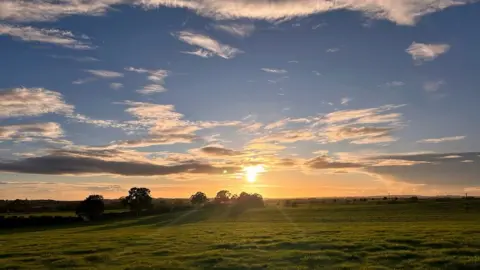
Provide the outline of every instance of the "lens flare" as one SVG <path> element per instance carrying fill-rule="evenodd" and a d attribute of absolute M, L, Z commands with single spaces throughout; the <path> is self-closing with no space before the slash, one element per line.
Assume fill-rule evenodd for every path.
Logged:
<path fill-rule="evenodd" d="M 256 181 L 257 180 L 257 176 L 260 172 L 261 173 L 265 172 L 265 168 L 261 165 L 257 165 L 255 166 L 251 166 L 244 168 L 245 175 L 248 182 L 252 183 Z"/>

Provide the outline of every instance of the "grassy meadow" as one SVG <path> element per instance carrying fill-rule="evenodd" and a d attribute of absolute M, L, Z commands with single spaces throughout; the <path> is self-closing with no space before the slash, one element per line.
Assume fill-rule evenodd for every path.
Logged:
<path fill-rule="evenodd" d="M 201 209 L 106 223 L 88 223 L 73 227 L 56 227 L 0 231 L 0 269 L 480 269 L 480 204 L 475 200 L 469 210 L 465 210 L 462 199 L 449 202 L 423 201 L 416 203 L 380 204 L 369 202 L 350 204 L 333 204 L 302 205 L 296 208 L 286 208 L 273 203 L 262 209 L 253 209 L 233 217 L 227 209 Z"/>

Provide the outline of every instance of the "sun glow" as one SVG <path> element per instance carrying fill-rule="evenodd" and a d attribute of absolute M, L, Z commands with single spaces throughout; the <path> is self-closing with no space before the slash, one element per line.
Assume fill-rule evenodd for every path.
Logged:
<path fill-rule="evenodd" d="M 248 182 L 252 183 L 256 181 L 257 180 L 257 176 L 260 172 L 261 173 L 265 172 L 265 167 L 264 169 L 263 165 L 257 165 L 255 166 L 251 166 L 244 168 L 245 175 Z"/>

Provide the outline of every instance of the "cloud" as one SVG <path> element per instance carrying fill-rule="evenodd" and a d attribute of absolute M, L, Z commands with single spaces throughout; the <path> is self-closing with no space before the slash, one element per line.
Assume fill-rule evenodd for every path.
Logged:
<path fill-rule="evenodd" d="M 329 140 L 335 142 L 346 140 L 350 140 L 352 144 L 371 144 L 391 142 L 397 140 L 389 135 L 395 129 L 392 127 L 373 127 L 364 126 L 360 127 L 353 125 L 349 125 L 347 126 L 333 126 L 327 127 L 325 133 Z"/>
<path fill-rule="evenodd" d="M 277 69 L 267 68 L 263 68 L 261 70 L 269 73 L 284 74 L 289 72 L 283 69 Z"/>
<path fill-rule="evenodd" d="M 417 141 L 419 143 L 439 143 L 446 142 L 457 141 L 462 140 L 466 138 L 466 136 L 453 136 L 455 137 L 451 137 L 433 138 L 425 139 Z"/>
<path fill-rule="evenodd" d="M 79 37 L 75 36 L 72 32 L 55 29 L 42 29 L 36 28 L 29 26 L 19 26 L 4 24 L 0 23 L 0 35 L 5 35 L 20 39 L 20 40 L 28 42 L 35 42 L 51 44 L 62 47 L 79 50 L 88 50 L 96 48 L 88 42 L 90 41 Z M 0 6 L 1 9 L 1 3 Z"/>
<path fill-rule="evenodd" d="M 242 24 L 238 23 L 222 24 L 217 23 L 212 26 L 217 30 L 225 32 L 234 36 L 240 37 L 242 38 L 250 36 L 255 30 L 255 25 L 253 24 Z"/>
<path fill-rule="evenodd" d="M 263 126 L 263 124 L 261 123 L 254 122 L 249 124 L 244 125 L 240 130 L 244 132 L 256 132 L 260 130 Z"/>
<path fill-rule="evenodd" d="M 355 163 L 348 162 L 336 161 L 331 158 L 327 156 L 318 156 L 307 161 L 305 164 L 308 168 L 315 169 L 340 169 L 355 168 L 359 168 L 363 167 L 363 165 Z"/>
<path fill-rule="evenodd" d="M 311 121 L 310 119 L 306 118 L 285 118 L 269 124 L 265 126 L 265 129 L 268 130 L 276 129 L 285 127 L 287 125 L 290 123 L 310 123 Z"/>
<path fill-rule="evenodd" d="M 165 83 L 165 79 L 171 74 L 170 71 L 161 69 L 157 70 L 151 70 L 143 68 L 128 67 L 124 69 L 127 71 L 134 72 L 142 74 L 148 74 L 147 79 L 154 82 L 154 83 L 146 85 L 141 89 L 137 90 L 138 93 L 147 95 L 155 93 L 159 93 L 166 92 L 167 90 L 164 85 Z"/>
<path fill-rule="evenodd" d="M 403 105 L 385 105 L 380 107 L 374 108 L 363 109 L 351 110 L 343 110 L 330 113 L 322 117 L 321 121 L 329 123 L 333 123 L 355 121 L 364 122 L 366 121 L 372 123 L 376 121 L 381 122 L 385 122 L 396 121 L 401 114 L 389 114 L 387 118 L 383 113 L 395 109 L 405 106 Z"/>
<path fill-rule="evenodd" d="M 300 141 L 313 141 L 319 139 L 319 137 L 311 131 L 306 129 L 300 129 L 296 130 L 285 130 L 274 133 L 268 134 L 258 138 L 253 139 L 250 143 L 292 143 Z"/>
<path fill-rule="evenodd" d="M 209 58 L 214 56 L 214 54 L 213 53 L 206 50 L 200 49 L 193 51 L 182 51 L 181 53 L 187 54 L 194 55 L 204 58 Z"/>
<path fill-rule="evenodd" d="M 110 85 L 109 85 L 111 89 L 118 90 L 124 87 L 125 86 L 121 83 L 110 83 Z"/>
<path fill-rule="evenodd" d="M 317 76 L 321 76 L 322 74 L 319 72 L 315 70 L 311 72 Z"/>
<path fill-rule="evenodd" d="M 343 98 L 341 100 L 341 105 L 348 105 L 349 102 L 353 100 L 352 99 L 347 97 Z"/>
<path fill-rule="evenodd" d="M 394 81 L 390 82 L 387 82 L 385 85 L 385 86 L 390 88 L 397 87 L 401 87 L 405 85 L 405 83 L 401 81 Z"/>
<path fill-rule="evenodd" d="M 158 145 L 169 145 L 183 143 L 188 144 L 197 141 L 201 140 L 201 138 L 193 134 L 167 134 L 165 135 L 154 135 L 147 138 L 127 140 L 117 141 L 112 142 L 108 147 L 115 148 L 119 147 L 120 148 L 140 148 Z"/>
<path fill-rule="evenodd" d="M 63 17 L 75 15 L 84 15 L 97 16 L 102 15 L 111 8 L 111 5 L 119 4 L 125 2 L 124 0 L 89 0 L 85 1 L 71 0 L 54 1 L 46 0 L 31 1 L 19 0 L 3 0 L 0 4 L 0 20 L 23 22 L 44 21 L 55 21 Z"/>
<path fill-rule="evenodd" d="M 213 39 L 208 36 L 188 31 L 181 31 L 174 34 L 175 37 L 184 42 L 193 46 L 199 47 L 201 49 L 225 59 L 230 59 L 243 52 L 238 49 L 221 43 Z"/>
<path fill-rule="evenodd" d="M 181 1 L 159 0 L 141 0 L 141 3 L 148 8 L 163 6 L 181 8 L 186 8 L 194 11 L 201 15 L 218 19 L 240 19 L 244 18 L 271 21 L 286 20 L 297 17 L 304 17 L 336 10 L 348 10 L 361 12 L 372 19 L 382 19 L 389 20 L 401 25 L 414 25 L 418 19 L 427 14 L 437 12 L 452 6 L 465 5 L 476 1 L 462 0 L 451 1 L 437 0 L 414 1 L 408 0 L 389 1 L 383 0 L 361 0 L 339 1 L 317 0 L 294 0 L 274 1 L 252 0 L 203 0 Z"/>
<path fill-rule="evenodd" d="M 414 166 L 370 166 L 367 171 L 380 175 L 387 178 L 392 178 L 396 181 L 418 184 L 439 185 L 475 186 L 479 184 L 480 167 L 474 163 L 468 162 L 469 163 L 459 162 L 459 159 L 479 161 L 478 152 L 472 152 L 468 153 L 439 153 L 423 154 L 401 155 L 383 155 L 369 158 L 374 161 L 385 160 L 414 161 Z M 459 156 L 459 158 L 450 159 L 450 158 L 445 159 L 444 156 Z"/>
<path fill-rule="evenodd" d="M 143 87 L 143 88 L 136 91 L 137 92 L 141 94 L 147 95 L 155 93 L 159 93 L 166 92 L 167 90 L 163 85 L 157 84 L 150 84 Z"/>
<path fill-rule="evenodd" d="M 200 152 L 207 155 L 214 156 L 239 156 L 244 154 L 243 152 L 230 149 L 222 147 L 214 146 L 207 146 L 199 149 Z"/>
<path fill-rule="evenodd" d="M 86 56 L 82 57 L 71 56 L 67 55 L 50 55 L 50 57 L 57 59 L 61 59 L 70 60 L 78 62 L 96 62 L 100 61 L 98 58 Z"/>
<path fill-rule="evenodd" d="M 338 48 L 330 48 L 325 51 L 328 53 L 335 53 L 341 50 Z"/>
<path fill-rule="evenodd" d="M 0 126 L 0 142 L 3 140 L 29 141 L 35 138 L 58 138 L 63 136 L 63 131 L 60 125 L 51 121 L 46 123 L 22 124 L 14 125 Z"/>
<path fill-rule="evenodd" d="M 118 72 L 106 70 L 84 70 L 87 72 L 91 74 L 96 77 L 108 79 L 115 78 L 123 77 L 125 75 L 123 74 Z"/>
<path fill-rule="evenodd" d="M 413 60 L 420 61 L 418 62 L 427 61 L 431 61 L 435 59 L 439 56 L 449 51 L 450 47 L 450 45 L 446 44 L 426 44 L 413 42 L 410 46 L 410 47 L 406 49 L 406 52 L 412 56 Z"/>
<path fill-rule="evenodd" d="M 7 162 L 0 162 L 0 171 L 7 172 L 36 174 L 59 175 L 111 175 L 134 176 L 149 176 L 162 175 L 181 174 L 185 173 L 192 174 L 224 174 L 225 172 L 232 173 L 239 171 L 239 167 L 216 167 L 208 164 L 197 162 L 175 164 L 173 165 L 162 165 L 152 162 L 140 160 L 115 160 L 115 154 L 107 152 L 93 154 L 86 152 L 72 151 L 53 151 L 52 153 L 44 156 L 27 158 L 19 160 Z"/>
<path fill-rule="evenodd" d="M 8 90 L 0 91 L 0 118 L 35 116 L 49 113 L 66 114 L 72 114 L 74 107 L 66 103 L 60 93 L 42 88 L 14 88 Z"/>
<path fill-rule="evenodd" d="M 433 81 L 425 82 L 423 86 L 424 90 L 428 92 L 435 92 L 439 90 L 445 83 L 445 81 L 443 80 L 439 80 L 437 81 Z"/>
<path fill-rule="evenodd" d="M 139 73 L 141 74 L 144 73 L 148 74 L 147 80 L 148 78 L 148 80 L 163 84 L 165 79 L 171 74 L 170 71 L 161 69 L 155 70 L 153 70 L 142 68 L 128 67 L 124 69 L 127 71 Z"/>

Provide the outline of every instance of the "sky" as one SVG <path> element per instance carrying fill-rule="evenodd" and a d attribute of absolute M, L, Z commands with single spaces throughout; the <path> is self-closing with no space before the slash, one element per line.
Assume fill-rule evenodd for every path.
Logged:
<path fill-rule="evenodd" d="M 478 108 L 480 97 L 480 36 L 475 34 L 480 23 L 480 1 L 473 0 L 114 0 L 2 0 L 0 4 L 0 199 L 42 199 L 79 200 L 91 194 L 101 194 L 108 198 L 119 198 L 133 186 L 150 188 L 154 197 L 186 198 L 200 190 L 213 198 L 218 190 L 257 192 L 268 198 L 397 195 L 480 195 L 480 115 Z"/>

